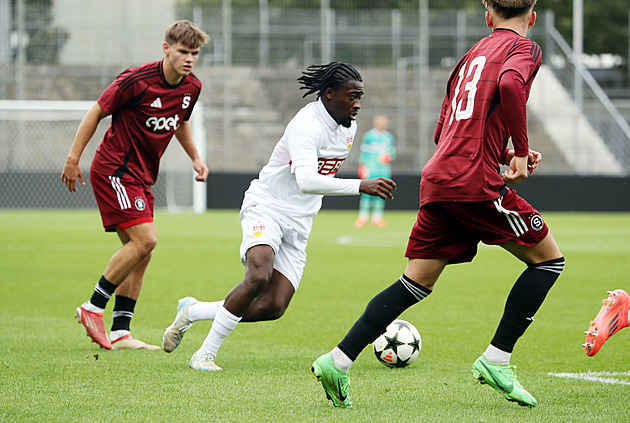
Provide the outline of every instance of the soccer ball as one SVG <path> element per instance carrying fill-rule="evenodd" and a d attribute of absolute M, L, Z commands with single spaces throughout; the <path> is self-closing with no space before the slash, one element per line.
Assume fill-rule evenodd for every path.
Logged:
<path fill-rule="evenodd" d="M 397 367 L 399 368 L 407 366 L 417 359 L 421 348 L 421 337 L 418 331 L 411 323 L 400 319 L 392 322 L 387 328 L 384 334 L 380 335 L 373 343 L 373 350 L 379 362 L 389 367 Z"/>

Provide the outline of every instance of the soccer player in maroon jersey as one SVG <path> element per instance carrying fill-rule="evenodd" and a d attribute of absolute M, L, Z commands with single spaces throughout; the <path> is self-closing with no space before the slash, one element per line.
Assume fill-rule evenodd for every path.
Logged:
<path fill-rule="evenodd" d="M 208 40 L 208 35 L 191 22 L 183 20 L 173 23 L 166 29 L 163 47 L 164 59 L 123 71 L 104 92 L 86 115 L 79 126 L 62 173 L 61 178 L 71 192 L 76 191 L 77 180 L 84 185 L 84 180 L 79 164 L 80 157 L 102 119 L 111 114 L 111 124 L 96 152 L 90 170 L 90 178 L 105 230 L 117 233 L 123 245 L 110 259 L 89 301 L 77 308 L 75 317 L 85 326 L 88 336 L 102 347 L 108 349 L 161 349 L 136 339 L 130 335 L 130 323 L 141 288 L 144 274 L 157 241 L 157 235 L 153 220 L 153 196 L 150 188 L 156 181 L 161 157 L 174 135 L 191 159 L 197 181 L 205 182 L 209 171 L 196 149 L 188 121 L 201 91 L 201 83 L 191 71 L 199 58 L 200 49 Z M 116 297 L 113 313 L 113 321 L 109 339 L 106 333 L 103 320 L 103 313 L 110 296 L 115 293 Z"/>
<path fill-rule="evenodd" d="M 404 311 L 429 295 L 446 265 L 473 261 L 479 242 L 502 247 L 528 266 L 514 284 L 506 302 L 504 312 L 494 336 L 485 352 L 473 363 L 472 374 L 475 379 L 494 388 L 509 400 L 525 406 L 535 406 L 536 400 L 519 383 L 509 362 L 514 345 L 526 330 L 550 289 L 564 268 L 564 258 L 541 216 L 535 209 L 506 185 L 521 182 L 538 166 L 542 156 L 528 147 L 525 105 L 532 83 L 541 64 L 541 48 L 525 36 L 537 19 L 533 8 L 537 0 L 482 0 L 487 10 L 486 20 L 493 33 L 473 46 L 459 62 L 450 76 L 435 134 L 436 152 L 423 168 L 420 186 L 420 209 L 409 239 L 405 256 L 409 259 L 403 275 L 369 302 L 364 312 L 336 348 L 314 361 L 312 369 L 335 406 L 346 407 L 351 405 L 348 396 L 350 366 L 363 349 L 385 331 L 386 327 Z M 508 170 L 500 174 L 500 164 L 508 165 Z M 506 148 L 511 136 L 513 149 Z"/>

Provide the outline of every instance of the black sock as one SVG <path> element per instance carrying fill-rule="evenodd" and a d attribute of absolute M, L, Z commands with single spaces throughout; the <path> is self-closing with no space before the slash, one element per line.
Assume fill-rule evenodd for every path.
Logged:
<path fill-rule="evenodd" d="M 562 256 L 560 258 L 528 266 L 515 283 L 507 299 L 503 315 L 491 343 L 494 346 L 506 352 L 512 353 L 515 344 L 532 322 L 535 314 L 542 304 L 547 294 L 564 268 L 565 260 Z"/>
<path fill-rule="evenodd" d="M 127 297 L 116 295 L 114 308 L 112 316 L 113 320 L 111 331 L 122 330 L 130 331 L 130 322 L 133 316 L 134 310 L 137 301 Z"/>
<path fill-rule="evenodd" d="M 117 286 L 108 281 L 103 275 L 100 279 L 96 285 L 94 291 L 90 300 L 90 303 L 97 307 L 104 309 L 106 306 L 108 301 L 115 291 Z"/>
<path fill-rule="evenodd" d="M 373 341 L 385 331 L 388 325 L 407 309 L 429 295 L 432 291 L 416 283 L 403 274 L 400 279 L 378 294 L 370 300 L 362 316 L 358 319 L 342 341 L 338 344 L 338 348 L 354 361 L 366 346 Z"/>

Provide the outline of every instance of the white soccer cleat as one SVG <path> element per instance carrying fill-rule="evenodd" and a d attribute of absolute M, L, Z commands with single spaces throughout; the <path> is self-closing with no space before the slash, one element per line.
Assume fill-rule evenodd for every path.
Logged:
<path fill-rule="evenodd" d="M 213 355 L 208 354 L 204 354 L 196 356 L 194 354 L 189 363 L 189 367 L 192 369 L 204 371 L 216 371 L 223 370 L 219 366 L 215 364 Z"/>
<path fill-rule="evenodd" d="M 165 352 L 169 353 L 175 350 L 180 343 L 186 331 L 192 326 L 193 322 L 188 317 L 188 311 L 189 307 L 199 302 L 194 297 L 186 297 L 179 300 L 177 312 L 175 319 L 171 326 L 165 329 L 165 332 L 162 341 L 162 348 Z"/>

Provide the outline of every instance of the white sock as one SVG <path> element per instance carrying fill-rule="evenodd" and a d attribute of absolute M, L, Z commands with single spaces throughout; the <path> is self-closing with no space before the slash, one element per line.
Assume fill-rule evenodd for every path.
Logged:
<path fill-rule="evenodd" d="M 100 308 L 94 305 L 89 301 L 82 307 L 88 311 L 95 313 L 103 313 L 105 309 L 101 308 Z"/>
<path fill-rule="evenodd" d="M 196 303 L 189 307 L 188 312 L 188 318 L 193 322 L 197 321 L 214 320 L 220 307 L 222 307 L 224 303 L 224 299 L 220 301 L 212 302 L 200 302 Z"/>
<path fill-rule="evenodd" d="M 235 316 L 222 306 L 221 306 L 216 315 L 209 333 L 200 349 L 193 355 L 196 356 L 208 354 L 215 358 L 223 341 L 237 325 L 241 321 L 242 317 Z"/>
<path fill-rule="evenodd" d="M 490 344 L 487 349 L 483 354 L 487 360 L 491 363 L 496 364 L 502 364 L 506 365 L 510 363 L 511 353 L 506 352 L 497 348 Z"/>
<path fill-rule="evenodd" d="M 348 372 L 353 363 L 353 361 L 344 353 L 336 346 L 331 352 L 335 364 L 339 369 L 343 371 Z"/>
<path fill-rule="evenodd" d="M 115 331 L 111 331 L 110 334 L 110 341 L 113 342 L 126 335 L 130 335 L 130 331 L 126 330 L 117 330 Z"/>

